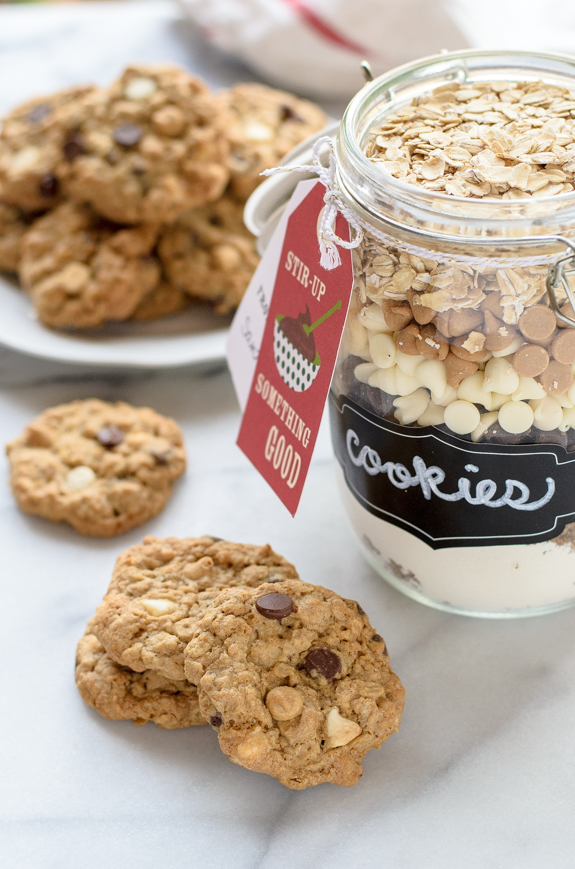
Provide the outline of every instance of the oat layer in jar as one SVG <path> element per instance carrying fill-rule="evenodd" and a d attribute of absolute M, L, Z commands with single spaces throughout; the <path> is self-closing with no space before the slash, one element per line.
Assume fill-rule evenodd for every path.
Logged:
<path fill-rule="evenodd" d="M 542 614 L 575 603 L 575 325 L 569 280 L 575 249 L 575 59 L 557 55 L 487 52 L 461 52 L 427 59 L 398 69 L 366 85 L 347 108 L 337 141 L 338 181 L 346 204 L 360 220 L 365 235 L 353 254 L 354 290 L 330 398 L 333 439 L 342 499 L 368 561 L 392 585 L 425 604 L 466 614 L 495 617 Z"/>

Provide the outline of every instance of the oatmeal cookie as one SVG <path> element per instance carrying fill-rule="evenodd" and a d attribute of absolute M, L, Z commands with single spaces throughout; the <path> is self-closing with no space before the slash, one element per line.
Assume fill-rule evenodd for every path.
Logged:
<path fill-rule="evenodd" d="M 127 550 L 118 558 L 109 589 L 92 622 L 92 630 L 115 661 L 138 672 L 150 669 L 174 681 L 184 680 L 184 650 L 200 617 L 221 590 L 233 586 L 255 587 L 263 583 L 298 577 L 294 567 L 269 547 L 232 543 L 209 537 L 183 539 L 146 537 L 142 543 Z"/>
<path fill-rule="evenodd" d="M 91 632 L 89 625 L 86 634 L 79 642 L 77 648 L 75 678 L 78 689 L 85 702 L 106 718 L 112 720 L 122 720 L 133 719 L 134 724 L 140 725 L 150 721 L 165 729 L 172 729 L 205 724 L 199 708 L 196 688 L 186 681 L 172 682 L 152 671 L 137 673 L 115 663 L 107 654 L 103 646 Z"/>
<path fill-rule="evenodd" d="M 0 271 L 16 272 L 21 258 L 21 245 L 22 239 L 29 226 L 23 215 L 18 208 L 0 201 Z"/>
<path fill-rule="evenodd" d="M 63 90 L 51 95 L 37 98 L 27 102 L 15 109 L 3 119 L 0 134 L 0 185 L 3 201 L 16 205 L 26 211 L 40 211 L 51 207 L 61 198 L 61 169 L 73 155 L 76 131 L 86 117 L 92 112 L 102 93 L 99 89 L 91 86 L 82 86 Z"/>
<path fill-rule="evenodd" d="M 237 307 L 259 262 L 254 238 L 244 225 L 242 218 L 243 206 L 229 195 L 224 195 L 221 199 L 203 208 L 188 212 L 174 225 L 165 229 L 161 236 L 158 251 L 167 274 L 174 285 L 193 297 L 215 303 L 217 313 L 225 313 Z"/>
<path fill-rule="evenodd" d="M 110 537 L 142 524 L 162 510 L 171 494 L 174 481 L 185 471 L 185 454 L 181 431 L 175 422 L 149 408 L 136 408 L 123 402 L 109 403 L 94 398 L 61 405 L 48 409 L 28 425 L 21 436 L 6 446 L 11 468 L 11 486 L 18 505 L 26 513 L 68 523 L 81 533 L 89 536 Z"/>
<path fill-rule="evenodd" d="M 22 239 L 19 273 L 22 285 L 30 294 L 39 319 L 49 327 L 95 328 L 107 321 L 126 319 L 134 312 L 142 299 L 156 287 L 160 279 L 160 264 L 151 254 L 158 235 L 158 227 L 151 224 L 122 229 L 98 217 L 88 207 L 66 201 L 35 221 Z"/>
<path fill-rule="evenodd" d="M 75 139 L 77 145 L 75 158 L 63 163 L 66 193 L 77 201 L 90 203 L 100 214 L 120 223 L 140 223 L 171 222 L 187 209 L 202 205 L 216 198 L 223 192 L 229 177 L 226 161 L 228 146 L 224 133 L 225 113 L 203 82 L 177 67 L 169 65 L 151 66 L 131 66 L 111 85 L 104 99 L 79 128 Z"/>
<path fill-rule="evenodd" d="M 299 98 L 290 93 L 274 89 L 260 84 L 242 83 L 220 94 L 219 98 L 231 118 L 228 136 L 230 143 L 230 153 L 229 164 L 232 175 L 231 185 L 234 194 L 245 201 L 263 179 L 260 174 L 263 170 L 277 166 L 289 151 L 313 133 L 322 129 L 328 121 L 325 113 L 314 103 Z"/>
<path fill-rule="evenodd" d="M 197 685 L 201 712 L 218 732 L 221 749 L 238 765 L 274 776 L 288 788 L 299 789 L 326 782 L 349 786 L 357 782 L 362 773 L 361 761 L 369 749 L 378 748 L 399 726 L 404 700 L 404 689 L 391 668 L 384 641 L 373 629 L 360 605 L 322 587 L 294 580 L 252 588 L 223 591 L 203 617 L 185 651 L 185 671 L 189 681 Z"/>
<path fill-rule="evenodd" d="M 177 313 L 191 304 L 190 297 L 183 291 L 168 281 L 164 279 L 142 300 L 129 319 L 136 321 L 151 321 L 169 315 Z"/>

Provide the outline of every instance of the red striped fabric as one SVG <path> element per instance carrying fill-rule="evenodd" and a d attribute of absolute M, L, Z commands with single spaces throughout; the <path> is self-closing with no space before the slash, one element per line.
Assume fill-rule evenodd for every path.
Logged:
<path fill-rule="evenodd" d="M 364 57 L 368 56 L 370 52 L 364 47 L 347 38 L 343 35 L 335 30 L 326 22 L 321 18 L 301 0 L 282 0 L 283 3 L 289 7 L 318 34 L 328 41 L 332 43 Z"/>

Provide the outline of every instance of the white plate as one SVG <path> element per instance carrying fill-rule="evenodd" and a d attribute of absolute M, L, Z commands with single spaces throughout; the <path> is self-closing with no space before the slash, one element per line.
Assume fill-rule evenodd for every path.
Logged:
<path fill-rule="evenodd" d="M 0 277 L 0 344 L 31 356 L 81 365 L 132 368 L 170 368 L 219 361 L 225 359 L 225 345 L 230 318 L 215 315 L 209 306 L 197 304 L 175 315 L 148 322 L 122 322 L 107 325 L 97 330 L 68 331 L 48 329 L 36 319 L 30 301 L 24 293 L 5 278 Z"/>

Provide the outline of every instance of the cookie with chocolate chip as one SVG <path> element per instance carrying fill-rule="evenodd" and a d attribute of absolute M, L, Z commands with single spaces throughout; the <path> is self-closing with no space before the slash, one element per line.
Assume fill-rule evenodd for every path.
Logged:
<path fill-rule="evenodd" d="M 167 275 L 174 286 L 194 298 L 214 303 L 217 313 L 225 313 L 237 307 L 259 262 L 254 238 L 244 225 L 242 217 L 243 206 L 230 195 L 226 194 L 216 202 L 189 212 L 163 231 L 158 246 L 159 255 Z"/>
<path fill-rule="evenodd" d="M 66 161 L 66 151 L 77 136 L 77 130 L 94 109 L 102 94 L 99 89 L 91 86 L 81 86 L 59 91 L 51 95 L 37 98 L 20 105 L 3 119 L 0 134 L 0 185 L 3 200 L 30 212 L 45 210 L 57 203 L 62 195 L 61 175 L 62 163 Z"/>
<path fill-rule="evenodd" d="M 191 637 L 199 619 L 222 590 L 233 586 L 252 587 L 298 577 L 295 568 L 268 545 L 262 546 L 233 543 L 208 537 L 182 539 L 146 537 L 142 543 L 127 550 L 118 558 L 109 588 L 92 621 L 92 629 L 114 661 L 137 672 L 152 670 L 171 680 L 180 681 L 184 679 L 184 650 Z"/>
<path fill-rule="evenodd" d="M 234 194 L 244 201 L 263 180 L 260 174 L 263 170 L 277 166 L 289 151 L 309 136 L 323 128 L 327 122 L 326 114 L 314 103 L 299 98 L 289 93 L 259 84 L 241 83 L 219 95 L 219 99 L 230 118 L 227 134 L 230 144 L 229 166 L 232 174 L 231 186 Z"/>
<path fill-rule="evenodd" d="M 205 724 L 205 720 L 200 713 L 196 688 L 185 680 L 173 682 L 152 671 L 138 673 L 119 665 L 111 659 L 98 639 L 92 634 L 89 625 L 86 633 L 77 646 L 75 677 L 77 687 L 84 701 L 105 718 L 112 720 L 133 720 L 134 724 L 140 725 L 150 721 L 165 729 L 172 729 Z"/>
<path fill-rule="evenodd" d="M 201 712 L 218 732 L 220 746 L 233 762 L 252 770 L 272 775 L 289 788 L 300 789 L 325 782 L 349 786 L 355 784 L 363 772 L 361 762 L 368 750 L 379 747 L 399 726 L 405 694 L 400 681 L 391 669 L 385 643 L 358 604 L 324 588 L 295 580 L 253 588 L 224 590 L 202 618 L 185 652 L 185 670 L 188 680 L 197 685 Z"/>
<path fill-rule="evenodd" d="M 57 406 L 47 410 L 29 424 L 21 435 L 7 446 L 13 493 L 19 506 L 25 513 L 72 525 L 79 532 L 87 536 L 110 537 L 143 524 L 162 510 L 171 494 L 174 482 L 186 469 L 182 434 L 175 421 L 145 407 L 137 408 L 122 402 L 110 403 L 91 398 Z"/>
<path fill-rule="evenodd" d="M 35 221 L 23 236 L 20 245 L 19 273 L 22 285 L 29 293 L 39 319 L 49 327 L 70 328 L 86 328 L 97 327 L 108 321 L 124 320 L 134 313 L 142 300 L 157 287 L 160 281 L 160 264 L 152 254 L 160 228 L 153 224 L 122 228 L 99 217 L 87 206 L 64 202 Z"/>
<path fill-rule="evenodd" d="M 224 134 L 225 112 L 203 82 L 177 67 L 170 65 L 134 65 L 128 67 L 105 93 L 105 97 L 79 127 L 61 162 L 66 194 L 78 202 L 88 202 L 99 213 L 116 222 L 129 224 L 171 222 L 188 209 L 202 205 L 217 198 L 223 191 L 229 179 L 227 166 L 228 144 Z"/>

